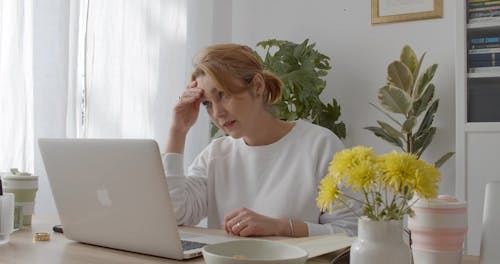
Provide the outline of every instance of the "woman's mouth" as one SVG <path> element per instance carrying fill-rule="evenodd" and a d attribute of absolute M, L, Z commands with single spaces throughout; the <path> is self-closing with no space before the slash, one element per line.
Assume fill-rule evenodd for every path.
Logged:
<path fill-rule="evenodd" d="M 236 122 L 236 120 L 230 120 L 232 121 L 228 121 L 223 124 L 223 127 L 229 129 L 233 127 Z"/>

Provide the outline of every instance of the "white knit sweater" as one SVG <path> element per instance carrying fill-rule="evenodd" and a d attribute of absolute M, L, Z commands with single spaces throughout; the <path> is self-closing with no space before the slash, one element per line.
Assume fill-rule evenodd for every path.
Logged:
<path fill-rule="evenodd" d="M 321 213 L 316 204 L 318 185 L 327 172 L 329 163 L 336 152 L 343 149 L 343 144 L 331 131 L 304 121 L 296 121 L 296 124 L 290 132 L 278 141 L 269 145 L 252 147 L 245 144 L 244 140 L 227 137 L 217 138 L 199 154 L 189 168 L 186 175 L 183 171 L 183 154 L 171 153 L 164 154 L 163 159 L 169 187 L 179 225 L 195 225 L 204 217 L 208 217 L 208 228 L 221 228 L 224 216 L 240 208 L 244 207 L 266 216 L 278 218 L 289 218 L 306 222 L 310 235 L 316 235 L 343 232 L 354 236 L 357 231 L 357 217 L 346 208 L 336 210 L 333 214 Z M 350 203 L 359 211 L 359 204 Z"/>

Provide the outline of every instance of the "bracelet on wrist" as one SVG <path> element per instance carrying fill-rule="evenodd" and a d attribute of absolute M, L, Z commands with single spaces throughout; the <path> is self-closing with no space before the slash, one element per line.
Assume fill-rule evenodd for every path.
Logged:
<path fill-rule="evenodd" d="M 291 231 L 290 234 L 291 237 L 295 237 L 294 230 L 293 222 L 291 218 L 289 218 L 288 221 L 289 221 L 290 231 Z"/>

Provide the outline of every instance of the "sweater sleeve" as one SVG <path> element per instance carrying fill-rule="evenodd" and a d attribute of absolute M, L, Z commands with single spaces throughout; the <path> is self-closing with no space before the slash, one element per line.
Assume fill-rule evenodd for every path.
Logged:
<path fill-rule="evenodd" d="M 309 232 L 309 236 L 321 235 L 326 234 L 343 233 L 349 236 L 357 236 L 357 225 L 358 219 L 357 215 L 362 215 L 362 209 L 361 205 L 357 202 L 353 200 L 346 200 L 347 204 L 349 205 L 350 209 L 344 206 L 337 208 L 331 213 L 326 212 L 321 214 L 319 218 L 319 224 L 306 222 Z M 352 193 L 349 195 L 352 197 L 358 196 Z M 343 192 L 350 192 L 344 188 Z"/>
<path fill-rule="evenodd" d="M 353 236 L 357 235 L 357 216 L 362 214 L 362 209 L 360 203 L 353 200 L 346 199 L 349 208 L 344 205 L 336 209 L 331 213 L 326 212 L 320 214 L 318 223 L 306 222 L 310 236 L 339 233 L 345 233 L 346 235 Z M 321 147 L 317 147 L 318 155 L 317 182 L 318 186 L 320 181 L 328 172 L 328 168 L 331 160 L 336 153 L 345 147 L 338 137 L 331 133 L 331 136 L 325 137 L 320 144 Z M 357 195 L 353 193 L 347 188 L 341 187 L 343 192 L 347 193 L 352 197 L 357 197 Z"/>
<path fill-rule="evenodd" d="M 186 177 L 183 168 L 183 155 L 178 153 L 164 153 L 162 157 L 169 190 L 178 225 L 196 225 L 207 213 L 207 179 L 201 175 Z M 192 165 L 201 164 L 200 160 L 202 157 L 198 156 Z M 198 171 L 203 171 L 203 169 L 199 167 Z"/>

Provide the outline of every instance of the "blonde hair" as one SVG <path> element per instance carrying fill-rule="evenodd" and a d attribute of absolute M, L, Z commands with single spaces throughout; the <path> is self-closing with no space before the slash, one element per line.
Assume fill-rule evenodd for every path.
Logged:
<path fill-rule="evenodd" d="M 217 44 L 205 48 L 198 53 L 194 60 L 194 70 L 191 76 L 193 82 L 197 77 L 207 75 L 214 81 L 218 88 L 231 95 L 242 93 L 249 90 L 253 81 L 255 76 L 259 74 L 263 77 L 265 85 L 265 90 L 263 94 L 263 99 L 265 104 L 275 104 L 280 100 L 282 92 L 282 81 L 272 73 L 263 69 L 259 59 L 253 50 L 247 46 L 235 44 Z"/>

